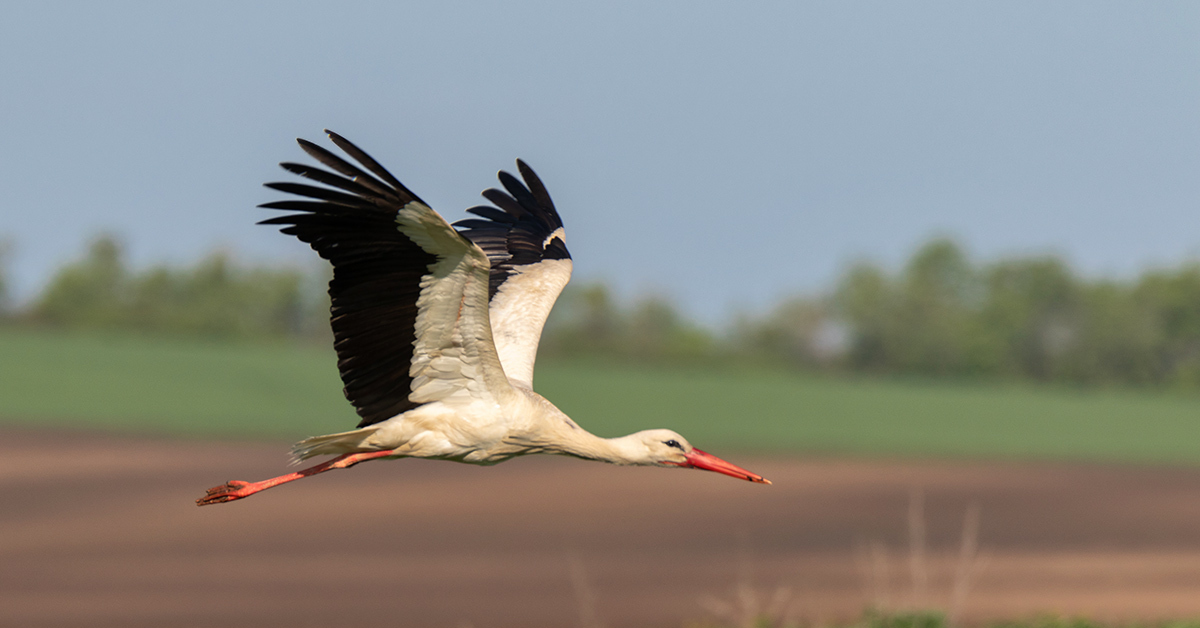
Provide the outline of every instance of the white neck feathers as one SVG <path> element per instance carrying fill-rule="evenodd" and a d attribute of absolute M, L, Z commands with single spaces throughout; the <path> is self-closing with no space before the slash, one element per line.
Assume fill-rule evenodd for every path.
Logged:
<path fill-rule="evenodd" d="M 508 442 L 523 449 L 523 453 L 549 453 L 566 455 L 620 465 L 642 465 L 653 464 L 646 448 L 636 433 L 616 438 L 602 438 L 590 433 L 568 419 L 555 429 L 543 431 L 536 436 L 520 437 L 510 437 Z"/>

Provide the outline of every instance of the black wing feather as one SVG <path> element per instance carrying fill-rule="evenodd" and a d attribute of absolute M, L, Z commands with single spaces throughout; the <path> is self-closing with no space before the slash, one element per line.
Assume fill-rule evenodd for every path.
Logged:
<path fill-rule="evenodd" d="M 344 151 L 397 190 L 411 198 L 425 204 L 422 200 L 413 193 L 375 160 L 352 143 L 341 136 L 326 129 L 325 131 L 333 142 Z"/>
<path fill-rule="evenodd" d="M 540 179 L 532 169 L 519 158 L 516 162 L 518 167 L 519 172 L 526 183 L 530 191 L 540 207 L 548 207 L 553 209 L 553 203 L 546 188 Z"/>
<path fill-rule="evenodd" d="M 290 162 L 284 162 L 279 165 L 288 171 L 323 184 L 342 189 L 353 194 L 362 195 L 369 195 L 373 192 L 364 186 L 335 173 L 331 173 L 316 167 Z"/>
<path fill-rule="evenodd" d="M 309 244 L 319 255 L 333 263 L 333 277 L 329 285 L 331 321 L 344 393 L 361 418 L 359 428 L 374 424 L 421 405 L 408 400 L 411 387 L 410 369 L 421 279 L 437 260 L 399 231 L 396 221 L 397 212 L 410 202 L 423 202 L 362 150 L 340 136 L 329 133 L 335 144 L 375 176 L 306 140 L 297 140 L 304 151 L 335 173 L 302 164 L 282 163 L 284 169 L 337 190 L 296 183 L 268 183 L 267 187 L 313 200 L 286 200 L 262 204 L 264 208 L 301 212 L 264 220 L 259 224 L 284 225 L 281 231 Z"/>
<path fill-rule="evenodd" d="M 510 215 L 514 222 L 528 213 L 527 209 L 523 207 L 517 200 L 505 192 L 494 188 L 490 188 L 483 191 L 481 194 L 499 208 Z"/>
<path fill-rule="evenodd" d="M 491 206 L 476 206 L 465 210 L 468 212 L 484 218 L 491 221 L 509 224 L 518 220 L 513 216 L 503 211 Z"/>
<path fill-rule="evenodd" d="M 413 200 L 421 200 L 412 195 L 402 196 L 404 192 L 389 188 L 358 168 L 322 147 L 306 140 L 298 139 L 297 141 L 305 152 L 326 166 L 370 189 L 371 194 L 364 195 L 364 199 L 382 198 L 398 201 L 403 197 Z"/>
<path fill-rule="evenodd" d="M 285 182 L 274 182 L 263 184 L 268 188 L 287 193 L 321 200 L 339 205 L 350 207 L 357 207 L 362 205 L 362 199 L 360 195 L 353 195 L 326 188 L 297 183 Z"/>
<path fill-rule="evenodd" d="M 481 194 L 495 206 L 480 206 L 469 208 L 468 212 L 484 219 L 470 218 L 453 223 L 461 233 L 481 248 L 487 255 L 491 264 L 489 287 L 489 298 L 494 297 L 499 288 L 517 268 L 547 259 L 569 259 L 570 255 L 561 239 L 548 240 L 563 224 L 545 187 L 534 171 L 520 159 L 516 163 L 524 182 L 505 171 L 498 172 L 498 178 L 505 191 L 494 188 L 487 189 Z"/>

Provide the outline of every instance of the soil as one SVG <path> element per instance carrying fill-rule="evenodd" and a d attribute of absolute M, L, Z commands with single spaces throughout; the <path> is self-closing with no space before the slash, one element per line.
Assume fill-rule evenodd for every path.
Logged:
<path fill-rule="evenodd" d="M 891 610 L 935 606 L 968 623 L 1052 613 L 1115 621 L 1200 617 L 1200 469 L 1079 464 L 727 458 L 774 481 L 767 487 L 699 471 L 616 467 L 577 460 L 534 456 L 489 468 L 422 460 L 371 462 L 286 485 L 235 503 L 196 508 L 204 489 L 230 479 L 257 480 L 286 472 L 287 442 L 253 443 L 123 437 L 92 433 L 3 428 L 0 439 L 0 626 L 176 627 L 273 626 L 678 627 L 690 621 L 735 623 L 748 612 L 819 623 L 856 619 L 870 606 Z M 964 519 L 977 507 L 978 533 Z"/>

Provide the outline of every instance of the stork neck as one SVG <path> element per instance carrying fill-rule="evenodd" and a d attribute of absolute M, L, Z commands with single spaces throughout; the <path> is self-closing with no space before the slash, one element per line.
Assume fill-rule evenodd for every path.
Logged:
<path fill-rule="evenodd" d="M 532 453 L 553 453 L 623 465 L 648 464 L 648 452 L 635 434 L 614 438 L 598 437 L 581 427 L 547 400 L 531 390 L 518 386 L 517 390 L 522 391 L 526 400 L 532 407 L 528 412 L 537 418 L 506 438 L 507 443 L 512 449 L 512 455 Z"/>
<path fill-rule="evenodd" d="M 563 433 L 557 444 L 550 449 L 563 454 L 591 460 L 596 460 L 621 465 L 645 464 L 645 449 L 633 434 L 615 438 L 605 438 L 599 437 L 581 428 L 574 428 Z"/>

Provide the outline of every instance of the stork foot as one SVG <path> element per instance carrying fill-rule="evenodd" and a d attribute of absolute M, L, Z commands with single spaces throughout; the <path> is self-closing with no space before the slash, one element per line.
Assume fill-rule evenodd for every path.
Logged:
<path fill-rule="evenodd" d="M 244 498 L 258 491 L 255 487 L 251 487 L 251 483 L 243 481 L 232 480 L 224 484 L 208 489 L 205 496 L 195 501 L 200 506 L 228 502 Z"/>
<path fill-rule="evenodd" d="M 344 454 L 328 461 L 306 469 L 258 482 L 230 481 L 222 485 L 208 489 L 205 496 L 195 501 L 198 506 L 222 503 L 241 499 L 253 494 L 273 487 L 334 469 L 348 468 L 363 461 L 395 456 L 394 449 L 381 451 Z"/>

